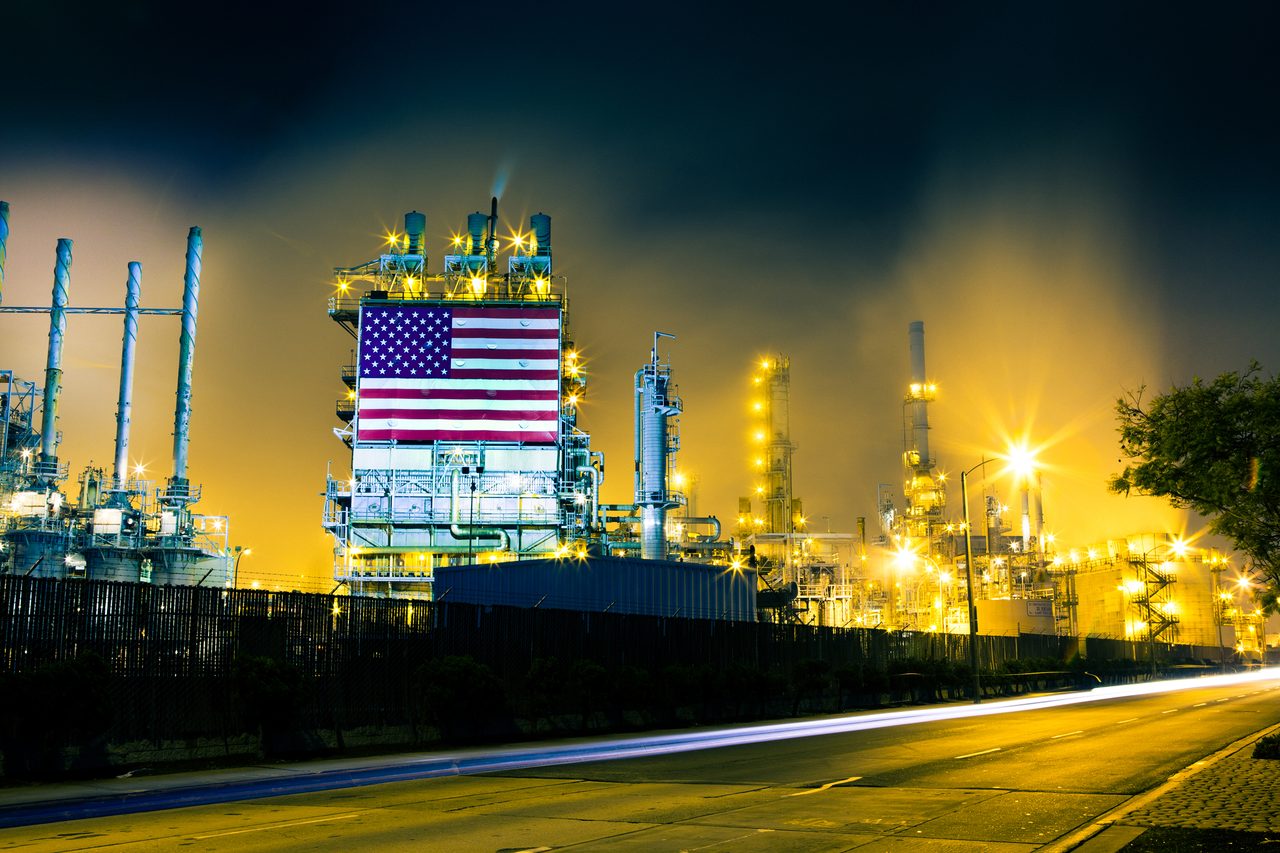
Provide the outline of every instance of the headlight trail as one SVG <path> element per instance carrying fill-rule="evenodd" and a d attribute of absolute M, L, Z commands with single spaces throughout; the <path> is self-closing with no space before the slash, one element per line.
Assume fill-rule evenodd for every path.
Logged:
<path fill-rule="evenodd" d="M 584 743 L 466 751 L 380 759 L 376 765 L 357 768 L 331 766 L 334 762 L 317 762 L 310 770 L 291 769 L 286 777 L 123 793 L 71 801 L 39 803 L 0 809 L 0 828 L 202 805 L 423 779 L 656 756 L 741 745 L 1004 714 L 1207 687 L 1231 686 L 1280 678 L 1280 668 L 1273 667 L 1244 673 L 1096 688 L 1090 691 L 1029 697 L 979 705 L 970 704 L 884 712 L 850 714 L 819 719 L 600 740 Z"/>

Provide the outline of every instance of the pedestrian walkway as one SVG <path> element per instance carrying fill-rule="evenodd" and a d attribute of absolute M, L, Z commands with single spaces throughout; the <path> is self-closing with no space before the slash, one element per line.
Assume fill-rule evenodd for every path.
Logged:
<path fill-rule="evenodd" d="M 1243 832 L 1280 833 L 1280 760 L 1252 758 L 1253 746 L 1260 738 L 1280 731 L 1280 726 L 1274 726 L 1242 739 L 1181 771 L 1164 784 L 1123 804 L 1098 822 L 1046 847 L 1046 851 L 1084 853 L 1118 853 L 1148 829 L 1225 830 Z"/>
<path fill-rule="evenodd" d="M 1226 829 L 1257 832 L 1280 831 L 1280 760 L 1252 758 L 1253 744 L 1264 732 L 1235 747 L 1233 752 L 1223 751 L 1205 761 L 1203 766 L 1149 803 L 1125 815 L 1119 822 L 1127 825 L 1211 829 Z"/>

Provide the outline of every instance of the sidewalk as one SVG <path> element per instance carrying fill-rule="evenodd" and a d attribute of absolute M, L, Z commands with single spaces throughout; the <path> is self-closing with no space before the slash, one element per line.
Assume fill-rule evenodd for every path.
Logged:
<path fill-rule="evenodd" d="M 1084 853 L 1117 853 L 1149 829 L 1220 830 L 1271 834 L 1275 836 L 1276 849 L 1280 849 L 1280 760 L 1251 758 L 1254 744 L 1261 737 L 1280 731 L 1280 726 L 1273 726 L 1238 741 L 1181 771 L 1164 784 L 1134 799 L 1100 821 L 1103 830 L 1077 846 L 1057 848 Z"/>

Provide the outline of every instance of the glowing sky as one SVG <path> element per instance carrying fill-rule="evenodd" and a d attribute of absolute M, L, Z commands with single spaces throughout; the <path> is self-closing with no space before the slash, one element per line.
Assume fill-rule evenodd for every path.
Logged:
<path fill-rule="evenodd" d="M 0 34 L 9 75 L 0 98 L 0 197 L 13 205 L 4 304 L 48 304 L 56 237 L 75 238 L 72 305 L 120 305 L 128 260 L 143 261 L 143 306 L 178 305 L 186 227 L 201 224 L 206 239 L 196 360 L 191 478 L 205 487 L 199 511 L 231 514 L 235 542 L 255 549 L 240 571 L 279 583 L 328 589 L 330 543 L 319 526 L 326 461 L 344 474 L 345 448 L 330 434 L 351 339 L 326 317 L 332 269 L 374 257 L 383 231 L 410 209 L 424 210 L 434 270 L 446 237 L 501 184 L 505 226 L 540 210 L 552 214 L 557 272 L 568 275 L 572 323 L 592 376 L 583 421 L 607 456 L 606 501 L 630 499 L 631 380 L 657 328 L 679 336 L 670 350 L 686 409 L 680 467 L 698 474 L 698 511 L 731 518 L 749 486 L 746 439 L 749 366 L 763 352 L 790 355 L 797 491 L 809 516 L 847 532 L 858 515 L 873 517 L 877 482 L 898 484 L 909 321 L 925 320 L 929 376 L 939 384 L 932 444 L 944 470 L 958 471 L 1020 434 L 1044 443 L 1046 519 L 1061 541 L 1084 542 L 1180 522 L 1158 501 L 1108 497 L 1103 484 L 1118 465 L 1111 405 L 1123 391 L 1279 361 L 1280 216 L 1274 6 L 1181 13 L 1167 5 L 1011 4 L 969 8 L 895 4 L 840 11 L 741 5 L 730 15 L 651 3 L 606 15 L 600 6 L 468 7 L 427 15 L 409 6 L 314 5 L 305 16 L 221 6 L 196 13 L 137 4 L 20 4 Z M 73 467 L 111 462 L 120 321 L 77 316 L 69 322 L 60 456 Z M 178 325 L 171 318 L 142 319 L 132 453 L 158 481 L 169 475 Z M 0 365 L 41 382 L 48 320 L 0 316 Z"/>

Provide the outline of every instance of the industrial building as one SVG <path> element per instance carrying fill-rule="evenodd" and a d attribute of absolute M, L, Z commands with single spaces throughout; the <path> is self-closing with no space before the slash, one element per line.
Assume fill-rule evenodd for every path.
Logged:
<path fill-rule="evenodd" d="M 686 501 L 672 477 L 682 404 L 659 346 L 672 335 L 655 332 L 649 360 L 635 374 L 635 474 L 633 503 L 605 505 L 599 498 L 606 465 L 577 416 L 588 385 L 585 360 L 573 343 L 563 278 L 554 272 L 550 216 L 540 213 L 499 241 L 497 199 L 488 212 L 472 212 L 433 270 L 426 245 L 426 215 L 408 212 L 403 233 L 389 233 L 384 251 L 374 261 L 335 270 L 337 294 L 329 301 L 329 314 L 355 341 L 352 360 L 340 373 L 347 390 L 335 409 L 343 425 L 334 432 L 351 450 L 350 475 L 327 476 L 324 526 L 335 538 L 334 578 L 358 594 L 440 595 L 439 578 L 459 566 L 490 565 L 511 572 L 536 570 L 527 561 L 633 556 L 658 561 L 688 553 L 702 558 L 724 549 L 717 519 L 673 515 Z M 625 583 L 600 602 L 627 611 Z M 671 601 L 672 612 L 681 612 L 682 600 Z M 689 573 L 676 562 L 667 571 Z"/>
<path fill-rule="evenodd" d="M 57 240 L 51 307 L 14 307 L 4 305 L 3 268 L 8 252 L 9 205 L 0 201 L 0 314 L 48 314 L 49 320 L 48 353 L 43 387 L 15 376 L 12 370 L 0 370 L 0 572 L 39 577 L 82 578 L 173 584 L 223 585 L 229 581 L 228 518 L 193 512 L 202 491 L 187 478 L 195 337 L 203 242 L 199 227 L 189 229 L 181 309 L 141 307 L 141 263 L 128 263 L 124 307 L 84 308 L 69 306 L 73 240 Z M 79 475 L 75 492 L 66 491 L 70 465 L 59 457 L 58 407 L 62 385 L 62 355 L 69 315 L 122 315 L 123 331 L 113 470 L 88 467 Z M 140 469 L 128 466 L 135 355 L 139 320 L 141 315 L 168 315 L 180 318 L 180 351 L 176 397 L 172 476 L 160 487 L 139 478 Z"/>

